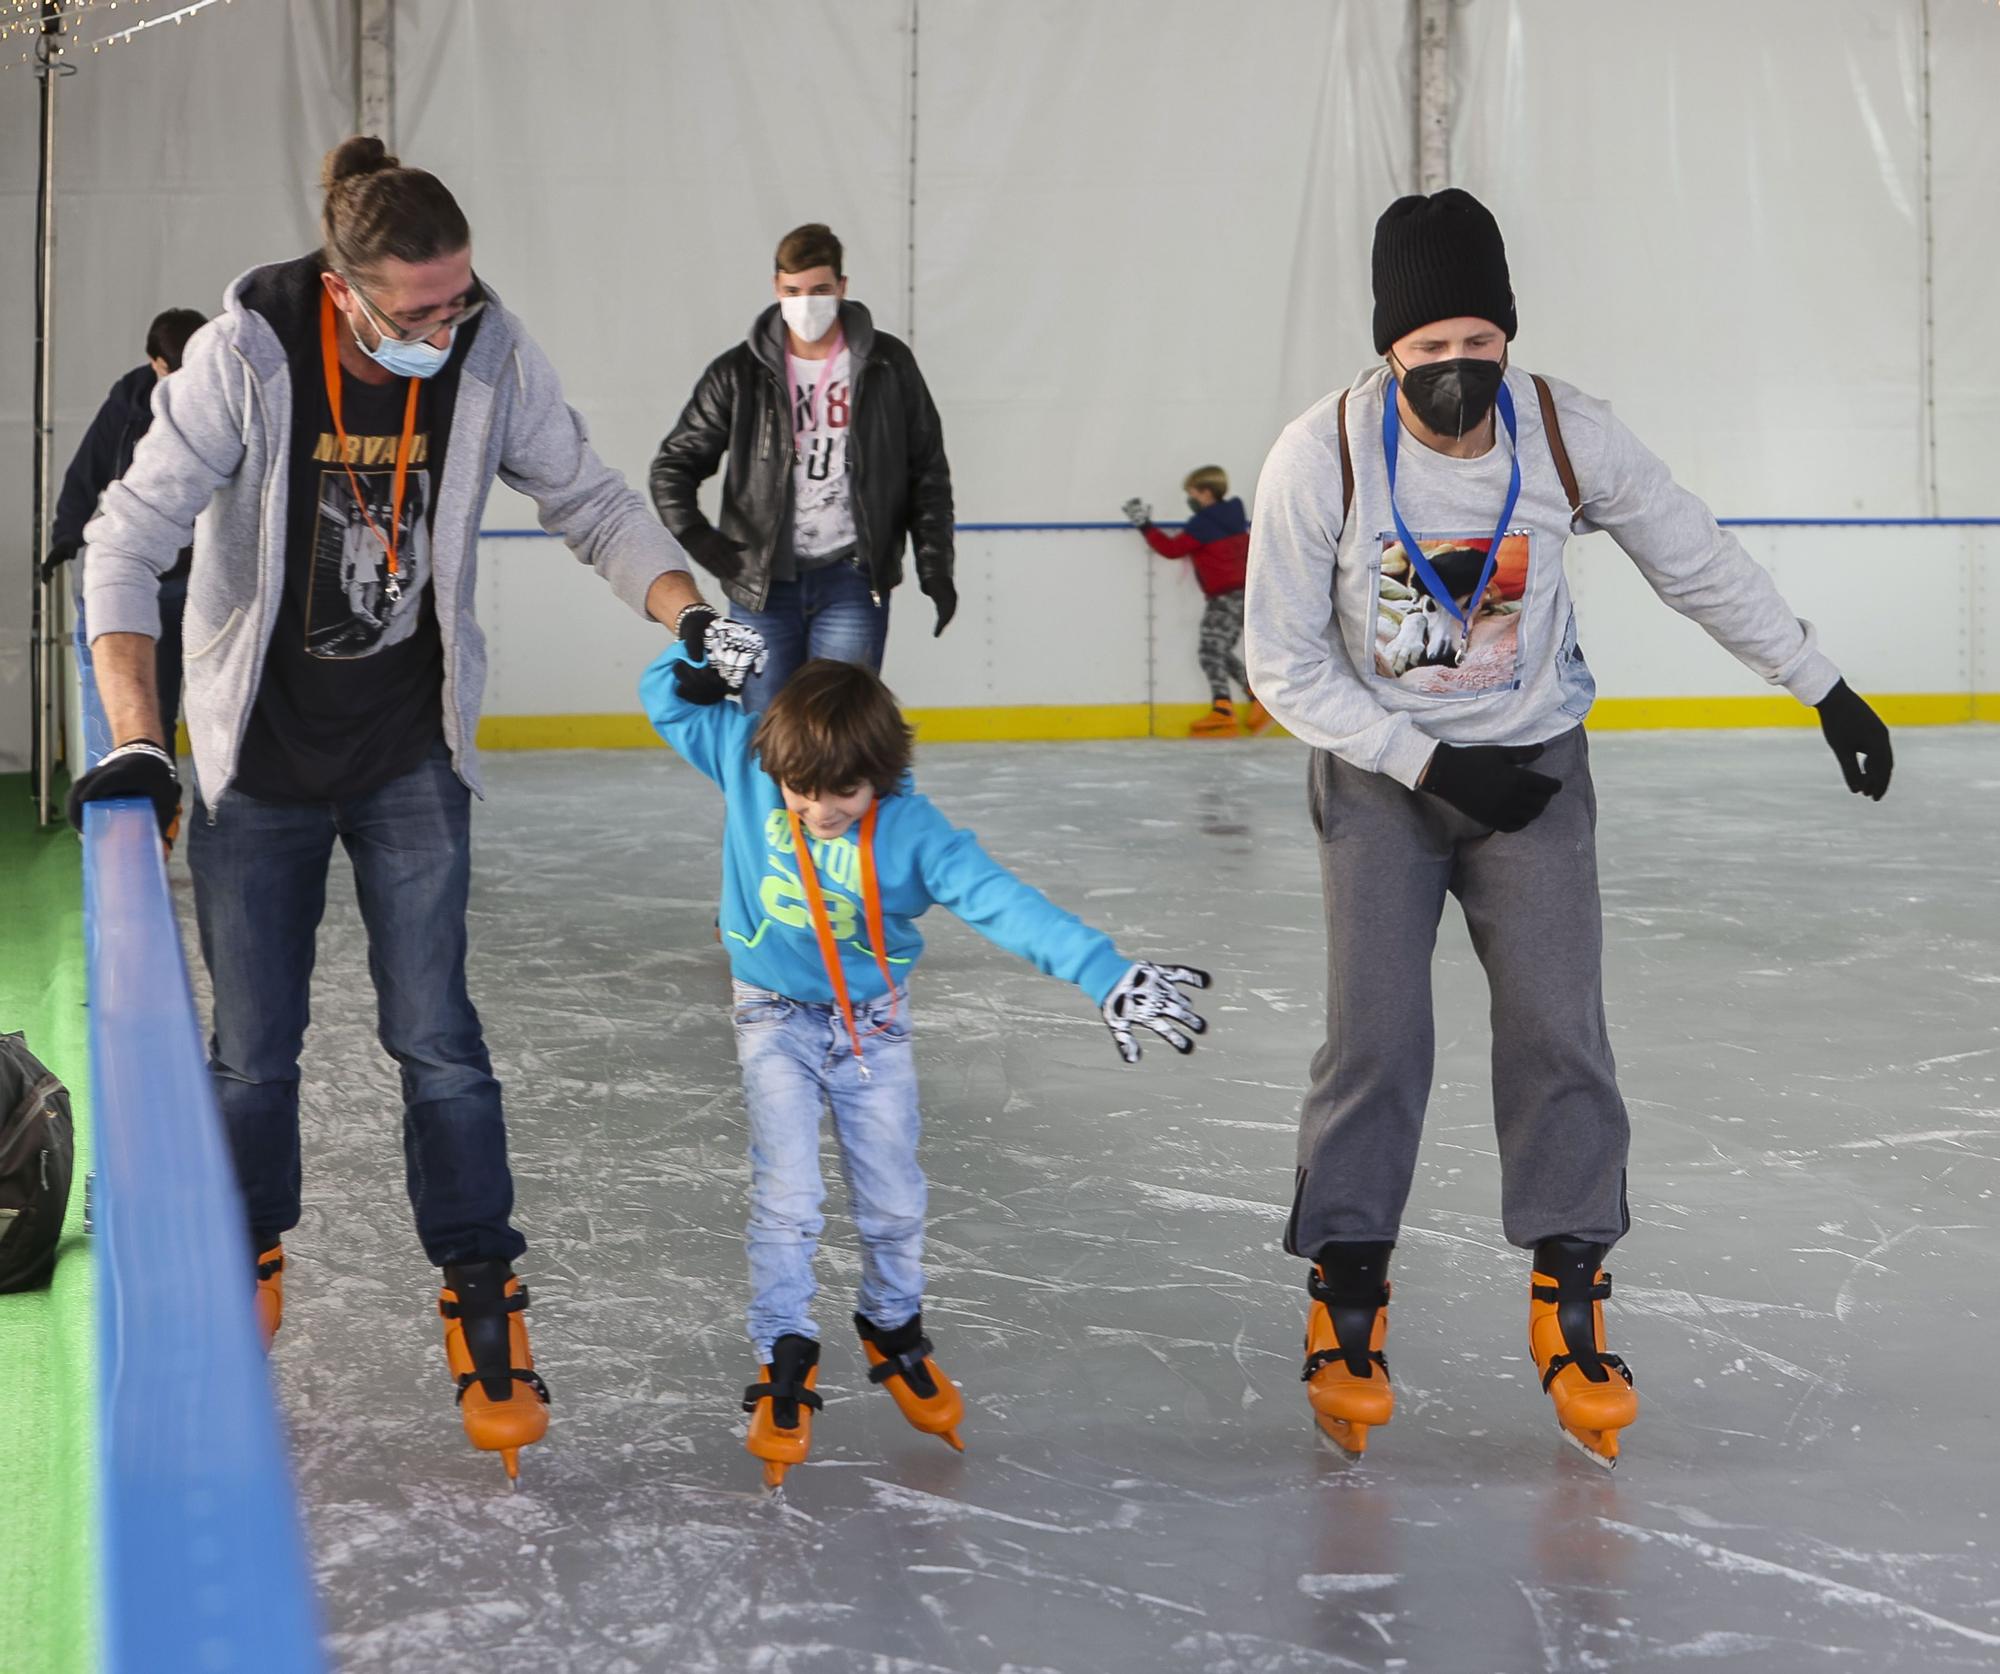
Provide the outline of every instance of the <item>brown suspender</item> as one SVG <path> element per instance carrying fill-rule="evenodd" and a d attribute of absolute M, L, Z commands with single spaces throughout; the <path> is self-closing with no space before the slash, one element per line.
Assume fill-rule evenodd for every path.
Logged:
<path fill-rule="evenodd" d="M 1577 479 L 1562 436 L 1553 395 L 1545 379 L 1539 375 L 1531 375 L 1536 389 L 1546 438 L 1573 517 L 1580 515 L 1582 500 Z"/>
<path fill-rule="evenodd" d="M 1343 522 L 1351 518 L 1355 492 L 1355 481 L 1346 423 L 1347 392 L 1343 392 L 1339 399 L 1337 410 L 1339 441 L 1339 459 L 1344 487 Z"/>
<path fill-rule="evenodd" d="M 1573 517 L 1581 513 L 1582 498 L 1576 476 L 1562 436 L 1553 394 L 1544 378 L 1539 375 L 1531 375 L 1536 389 L 1546 439 Z M 1353 467 L 1346 422 L 1347 393 L 1343 392 L 1338 403 L 1339 455 L 1344 487 L 1344 520 L 1352 515 L 1355 489 Z"/>

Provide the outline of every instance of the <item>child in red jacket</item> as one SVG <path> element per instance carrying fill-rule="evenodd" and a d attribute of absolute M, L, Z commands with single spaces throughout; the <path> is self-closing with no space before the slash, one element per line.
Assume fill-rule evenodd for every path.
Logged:
<path fill-rule="evenodd" d="M 1235 736 L 1238 730 L 1232 683 L 1243 690 L 1248 703 L 1242 726 L 1252 733 L 1264 733 L 1274 722 L 1250 690 L 1240 650 L 1244 624 L 1244 590 L 1250 526 L 1241 498 L 1228 497 L 1228 476 L 1220 466 L 1204 466 L 1190 473 L 1184 483 L 1191 516 L 1180 534 L 1169 534 L 1152 523 L 1150 506 L 1134 497 L 1122 509 L 1155 552 L 1166 558 L 1190 557 L 1206 600 L 1198 641 L 1198 661 L 1210 685 L 1213 707 L 1189 726 L 1191 737 Z"/>

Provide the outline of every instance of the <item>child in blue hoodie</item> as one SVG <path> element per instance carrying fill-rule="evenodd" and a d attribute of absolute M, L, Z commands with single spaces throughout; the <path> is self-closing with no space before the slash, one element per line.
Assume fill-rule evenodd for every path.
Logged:
<path fill-rule="evenodd" d="M 641 677 L 641 702 L 660 736 L 726 792 L 722 929 L 734 976 L 734 1022 L 750 1127 L 751 1205 L 747 1239 L 753 1293 L 747 1321 L 762 1373 L 743 1398 L 752 1416 L 746 1443 L 774 1487 L 809 1448 L 819 1354 L 812 1265 L 823 1223 L 819 1144 L 821 1116 L 830 1109 L 864 1253 L 856 1325 L 874 1381 L 885 1385 L 910 1423 L 955 1445 L 964 1405 L 936 1363 L 921 1320 L 926 1184 L 917 1159 L 919 1113 L 906 983 L 924 945 L 915 920 L 933 904 L 943 905 L 999 945 L 1079 987 L 1100 1011 L 1125 1062 L 1139 1059 L 1134 1029 L 1150 1029 L 1183 1054 L 1205 1028 L 1176 985 L 1209 986 L 1200 970 L 1128 961 L 1110 941 L 1001 868 L 909 784 L 912 733 L 878 676 L 862 666 L 817 659 L 792 676 L 760 718 L 727 701 L 753 667 L 750 632 L 705 610 L 689 612 L 677 643 Z"/>

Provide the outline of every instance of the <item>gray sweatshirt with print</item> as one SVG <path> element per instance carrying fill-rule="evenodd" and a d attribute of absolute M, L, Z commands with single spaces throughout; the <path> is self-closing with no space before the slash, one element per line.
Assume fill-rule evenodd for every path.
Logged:
<path fill-rule="evenodd" d="M 1426 591 L 1411 574 L 1391 512 L 1382 423 L 1389 373 L 1380 367 L 1364 373 L 1347 393 L 1347 430 L 1355 477 L 1351 518 L 1339 456 L 1338 391 L 1288 424 L 1265 462 L 1256 497 L 1246 591 L 1247 668 L 1257 697 L 1291 733 L 1351 764 L 1414 786 L 1436 744 L 1542 743 L 1576 725 L 1590 709 L 1596 688 L 1582 657 L 1561 557 L 1568 533 L 1611 533 L 1664 602 L 1697 622 L 1749 669 L 1808 704 L 1818 703 L 1841 677 L 1808 624 L 1794 617 L 1769 576 L 1613 414 L 1608 404 L 1548 378 L 1583 503 L 1574 521 L 1548 442 L 1530 374 L 1510 368 L 1505 381 L 1515 407 L 1522 488 L 1500 565 L 1458 663 L 1405 663 L 1424 636 L 1409 616 Z M 1413 539 L 1430 551 L 1440 580 L 1476 571 L 1508 493 L 1510 448 L 1504 428 L 1496 424 L 1497 445 L 1476 460 L 1445 457 L 1400 431 L 1395 502 Z"/>
<path fill-rule="evenodd" d="M 212 809 L 232 781 L 278 611 L 285 573 L 293 414 L 292 353 L 265 314 L 245 303 L 245 290 L 271 290 L 276 269 L 245 273 L 226 292 L 224 312 L 190 339 L 181 370 L 155 388 L 152 424 L 124 476 L 107 491 L 85 533 L 85 613 L 90 634 L 128 632 L 158 638 L 158 579 L 192 540 L 194 552 L 185 617 L 185 708 L 202 798 Z M 476 738 L 486 672 L 485 642 L 474 615 L 478 535 L 485 502 L 496 477 L 535 500 L 543 529 L 563 540 L 641 615 L 649 588 L 661 573 L 689 570 L 685 552 L 633 489 L 593 451 L 582 417 L 565 404 L 555 372 L 516 318 L 490 297 L 461 368 L 432 526 L 433 585 L 444 660 L 443 729 L 459 777 L 479 792 Z"/>

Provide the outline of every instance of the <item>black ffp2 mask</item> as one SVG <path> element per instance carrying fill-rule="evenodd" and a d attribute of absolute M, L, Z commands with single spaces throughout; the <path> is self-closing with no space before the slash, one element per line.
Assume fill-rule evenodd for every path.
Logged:
<path fill-rule="evenodd" d="M 1479 358 L 1454 358 L 1403 369 L 1398 382 L 1417 418 L 1435 434 L 1458 438 L 1479 427 L 1491 411 L 1504 376 L 1505 362 Z"/>

